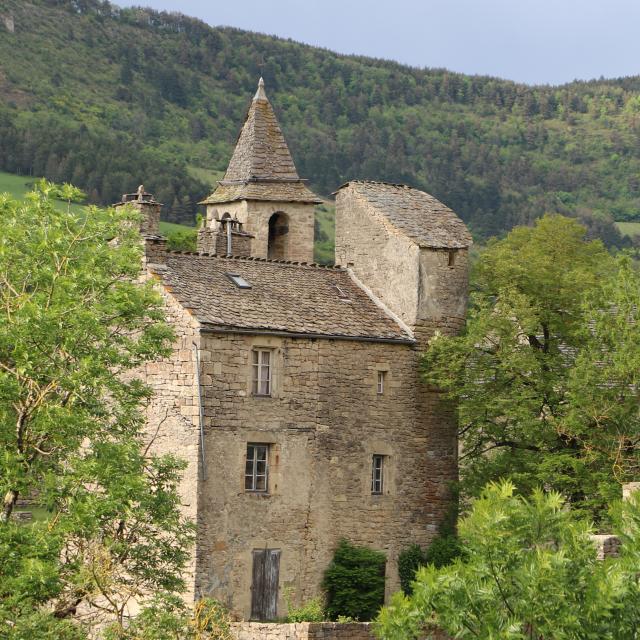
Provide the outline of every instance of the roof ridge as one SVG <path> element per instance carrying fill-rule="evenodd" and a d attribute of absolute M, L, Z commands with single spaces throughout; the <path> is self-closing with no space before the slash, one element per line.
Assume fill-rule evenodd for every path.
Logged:
<path fill-rule="evenodd" d="M 173 256 L 203 258 L 213 258 L 219 260 L 265 262 L 265 263 L 296 267 L 301 267 L 317 269 L 331 269 L 335 270 L 346 271 L 347 269 L 341 265 L 337 264 L 323 264 L 319 263 L 276 259 L 272 259 L 255 256 L 247 256 L 233 255 L 229 256 L 223 255 L 217 255 L 205 252 L 194 252 L 174 250 L 167 250 L 166 254 Z"/>
<path fill-rule="evenodd" d="M 400 187 L 421 192 L 422 193 L 426 193 L 428 195 L 432 195 L 417 188 L 405 183 L 400 183 L 378 180 L 353 179 L 346 182 L 339 186 L 336 190 L 332 195 L 351 184 L 370 184 L 374 185 L 376 184 L 396 187 Z"/>

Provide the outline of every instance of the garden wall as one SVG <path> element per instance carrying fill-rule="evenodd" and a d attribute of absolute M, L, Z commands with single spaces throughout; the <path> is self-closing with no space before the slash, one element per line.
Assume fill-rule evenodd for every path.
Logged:
<path fill-rule="evenodd" d="M 328 622 L 316 623 L 312 622 L 292 623 L 274 623 L 242 622 L 232 624 L 232 632 L 237 640 L 374 640 L 375 637 L 372 632 L 370 623 L 342 623 Z"/>
<path fill-rule="evenodd" d="M 236 640 L 376 640 L 371 623 L 344 623 L 326 622 L 316 623 L 312 622 L 292 623 L 281 623 L 240 622 L 232 624 L 232 632 Z M 447 640 L 446 635 L 439 633 L 434 633 L 433 640 Z"/>

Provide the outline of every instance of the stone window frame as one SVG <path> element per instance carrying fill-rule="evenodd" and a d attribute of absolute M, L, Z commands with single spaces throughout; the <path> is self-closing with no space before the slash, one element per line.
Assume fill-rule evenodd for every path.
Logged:
<path fill-rule="evenodd" d="M 383 454 L 372 454 L 371 481 L 371 495 L 384 495 L 385 489 L 385 462 L 387 457 Z"/>
<path fill-rule="evenodd" d="M 251 394 L 255 397 L 273 397 L 273 372 L 275 357 L 275 350 L 271 347 L 255 346 L 251 348 Z M 266 382 L 266 392 L 261 392 L 261 384 Z M 263 356 L 268 353 L 268 363 L 263 363 Z M 267 378 L 262 377 L 262 373 L 265 368 L 267 369 Z"/>
<path fill-rule="evenodd" d="M 397 452 L 392 444 L 384 440 L 375 438 L 377 439 L 367 439 L 363 444 L 364 454 L 363 463 L 361 469 L 361 484 L 363 495 L 369 496 L 372 501 L 376 502 L 381 500 L 392 499 L 397 494 L 396 479 L 397 474 L 396 463 Z M 383 458 L 382 473 L 382 484 L 381 493 L 372 492 L 373 486 L 374 456 L 380 456 Z"/>
<path fill-rule="evenodd" d="M 384 395 L 385 391 L 387 372 L 386 370 L 379 369 L 377 372 L 377 395 Z"/>
<path fill-rule="evenodd" d="M 245 456 L 244 489 L 246 493 L 254 493 L 268 495 L 270 487 L 269 479 L 270 463 L 271 444 L 263 442 L 247 442 Z M 251 461 L 252 468 L 251 474 L 247 473 L 249 461 L 249 453 L 250 449 L 254 449 Z M 264 449 L 264 460 L 260 460 L 256 454 L 259 449 Z M 260 462 L 264 462 L 264 474 L 258 474 L 258 466 Z M 258 488 L 258 478 L 264 478 L 264 488 Z M 250 486 L 246 486 L 248 478 L 251 478 Z"/>
<path fill-rule="evenodd" d="M 388 396 L 391 391 L 391 367 L 389 363 L 383 362 L 378 362 L 369 368 L 373 369 L 370 379 L 376 398 L 382 398 Z M 380 391 L 380 377 L 381 373 L 383 378 L 383 383 L 382 394 Z"/>

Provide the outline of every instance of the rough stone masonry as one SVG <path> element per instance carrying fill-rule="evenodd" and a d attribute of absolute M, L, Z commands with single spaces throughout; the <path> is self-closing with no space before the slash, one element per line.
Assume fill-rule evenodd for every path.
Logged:
<path fill-rule="evenodd" d="M 155 451 L 175 453 L 189 462 L 181 487 L 184 509 L 197 522 L 197 539 L 189 571 L 187 600 L 208 594 L 224 603 L 241 619 L 266 620 L 287 615 L 282 591 L 289 587 L 297 604 L 319 594 L 324 572 L 341 537 L 386 553 L 386 597 L 399 588 L 398 554 L 414 542 L 426 548 L 451 510 L 450 482 L 457 478 L 456 427 L 453 410 L 420 380 L 420 356 L 436 331 L 452 335 L 463 327 L 467 298 L 469 232 L 456 215 L 430 195 L 404 185 L 351 181 L 337 191 L 336 267 L 313 265 L 314 206 L 319 200 L 299 177 L 262 82 L 249 108 L 228 172 L 206 200 L 207 216 L 198 254 L 168 253 L 157 229 L 158 204 L 143 189 L 122 199 L 145 214 L 146 275 L 157 283 L 178 336 L 172 356 L 146 366 L 142 374 L 157 392 L 147 417 Z"/>

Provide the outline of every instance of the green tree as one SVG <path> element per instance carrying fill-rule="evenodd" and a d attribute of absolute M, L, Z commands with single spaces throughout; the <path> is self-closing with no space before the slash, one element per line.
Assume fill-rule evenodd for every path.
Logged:
<path fill-rule="evenodd" d="M 174 336 L 163 320 L 162 300 L 150 285 L 138 282 L 141 254 L 137 213 L 93 208 L 84 216 L 55 208 L 50 198 L 61 191 L 46 183 L 20 203 L 0 196 L 0 479 L 0 495 L 4 496 L 0 518 L 0 635 L 18 638 L 30 637 L 29 628 L 43 629 L 41 637 L 79 638 L 96 615 L 124 628 L 127 603 L 146 594 L 169 595 L 183 588 L 182 574 L 193 530 L 180 514 L 177 487 L 183 462 L 150 454 L 144 435 L 143 406 L 151 400 L 151 390 L 135 377 L 135 368 L 168 352 Z M 19 497 L 33 500 L 47 514 L 30 524 L 20 524 L 12 517 Z M 78 195 L 67 187 L 62 190 L 69 200 Z M 72 623 L 80 608 L 82 622 Z"/>
<path fill-rule="evenodd" d="M 424 361 L 424 376 L 457 403 L 463 452 L 461 457 L 463 494 L 476 496 L 487 481 L 510 476 L 523 494 L 540 485 L 560 491 L 574 504 L 598 516 L 618 494 L 620 483 L 634 479 L 638 469 L 640 343 L 636 329 L 640 295 L 640 277 L 628 259 L 613 260 L 599 241 L 586 242 L 584 228 L 574 220 L 558 216 L 544 216 L 534 227 L 516 228 L 503 240 L 493 241 L 481 255 L 472 280 L 475 284 L 466 331 L 461 337 L 435 337 Z"/>
<path fill-rule="evenodd" d="M 640 555 L 640 500 L 637 496 L 631 501 L 617 507 L 614 517 L 618 534 L 623 540 L 621 557 L 598 560 L 596 547 L 591 537 L 593 526 L 569 510 L 558 493 L 537 491 L 527 500 L 514 494 L 515 488 L 510 482 L 488 486 L 481 497 L 474 501 L 471 513 L 459 523 L 465 554 L 452 564 L 439 569 L 432 565 L 419 569 L 411 598 L 398 592 L 376 621 L 378 636 L 387 640 L 408 640 L 429 635 L 429 628 L 437 627 L 453 637 L 461 639 L 540 640 L 636 640 L 640 625 L 640 583 L 638 570 Z"/>

